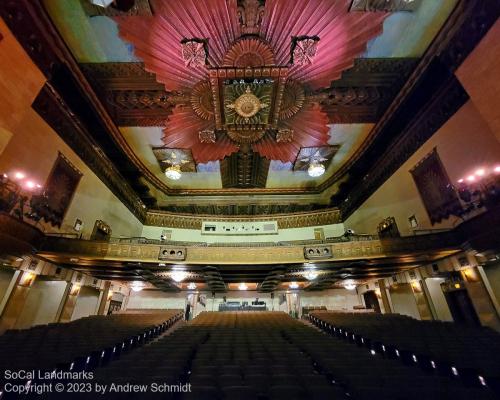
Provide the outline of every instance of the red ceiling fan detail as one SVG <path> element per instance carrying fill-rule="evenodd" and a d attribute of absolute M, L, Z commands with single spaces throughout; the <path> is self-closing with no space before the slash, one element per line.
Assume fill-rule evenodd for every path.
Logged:
<path fill-rule="evenodd" d="M 340 78 L 342 71 L 352 66 L 355 58 L 364 52 L 368 41 L 382 32 L 384 20 L 388 14 L 380 12 L 376 13 L 368 13 L 348 12 L 352 0 L 315 0 L 303 1 L 267 0 L 264 17 L 261 29 L 261 34 L 271 45 L 275 53 L 277 64 L 286 65 L 290 59 L 290 38 L 296 36 L 318 36 L 320 39 L 317 45 L 317 53 L 312 64 L 305 66 L 292 66 L 288 77 L 308 84 L 313 88 L 329 86 L 332 81 Z"/>
<path fill-rule="evenodd" d="M 170 1 L 157 0 L 152 2 L 155 13 L 155 17 L 116 17 L 121 37 L 134 45 L 136 56 L 144 61 L 146 70 L 156 74 L 157 80 L 165 85 L 168 91 L 188 89 L 198 82 L 207 78 L 208 74 L 206 67 L 194 68 L 185 65 L 180 46 L 182 40 L 191 38 L 208 39 L 209 52 L 208 57 L 209 63 L 213 65 L 221 65 L 225 54 L 232 44 L 240 35 L 240 29 L 236 16 L 236 2 L 223 0 L 192 0 Z"/>
<path fill-rule="evenodd" d="M 165 85 L 167 91 L 181 91 L 190 96 L 191 103 L 182 108 L 177 108 L 168 120 L 163 141 L 168 148 L 190 148 L 196 163 L 222 159 L 240 148 L 230 138 L 228 132 L 257 129 L 260 140 L 252 145 L 253 150 L 270 160 L 294 161 L 301 147 L 317 147 L 326 145 L 329 139 L 328 117 L 317 104 L 303 104 L 304 90 L 326 88 L 354 63 L 354 59 L 364 52 L 368 41 L 382 32 L 383 23 L 388 13 L 349 12 L 350 0 L 266 0 L 264 4 L 256 0 L 184 0 L 174 1 L 150 0 L 155 12 L 155 17 L 117 17 L 121 37 L 134 45 L 136 55 L 144 61 L 147 70 L 156 74 L 157 80 Z M 257 113 L 276 112 L 272 118 L 258 119 L 259 124 L 250 126 L 250 117 L 236 127 L 234 121 L 227 117 L 228 96 L 232 93 L 231 85 L 257 85 L 266 85 L 270 91 L 268 103 L 254 95 L 260 90 L 253 86 L 253 92 L 232 101 L 237 107 L 237 112 L 241 114 L 244 107 L 256 107 L 254 103 L 259 103 Z M 199 131 L 214 128 L 217 121 L 217 139 L 214 143 L 200 142 Z M 274 132 L 292 130 L 291 140 L 276 139 Z M 206 80 L 207 88 L 198 94 L 194 86 Z M 286 85 L 287 79 L 293 81 L 302 91 Z M 290 65 L 292 48 L 296 63 Z M 213 109 L 207 106 L 207 101 L 213 101 Z M 199 114 L 202 108 L 210 111 Z M 243 31 L 253 34 L 241 36 Z M 283 114 L 279 114 L 282 104 L 284 108 Z"/>
<path fill-rule="evenodd" d="M 164 132 L 163 141 L 166 147 L 175 148 L 191 149 L 194 160 L 198 163 L 204 163 L 215 160 L 222 159 L 227 156 L 238 150 L 238 147 L 232 143 L 228 137 L 222 136 L 214 143 L 202 143 L 199 138 L 199 132 L 206 129 L 213 129 L 214 125 L 213 121 L 207 121 L 199 118 L 190 107 L 177 107 L 169 117 L 166 128 L 162 131 Z"/>
<path fill-rule="evenodd" d="M 277 143 L 275 139 L 268 133 L 263 139 L 252 146 L 253 150 L 257 152 L 261 155 L 271 160 L 279 160 L 283 162 L 294 162 L 301 147 L 318 147 L 327 145 L 329 138 L 328 116 L 323 112 L 318 104 L 307 104 L 300 112 L 290 119 L 282 122 L 282 125 L 287 128 L 293 130 L 293 138 L 291 142 L 287 143 Z"/>

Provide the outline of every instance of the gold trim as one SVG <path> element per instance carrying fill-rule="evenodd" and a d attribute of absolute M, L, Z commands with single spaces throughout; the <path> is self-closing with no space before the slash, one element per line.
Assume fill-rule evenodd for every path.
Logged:
<path fill-rule="evenodd" d="M 46 244 L 45 249 L 39 252 L 38 256 L 59 263 L 72 264 L 72 259 L 76 259 L 79 266 L 93 265 L 112 262 L 154 264 L 163 263 L 167 264 L 208 265 L 220 265 L 253 264 L 257 265 L 306 263 L 312 261 L 304 259 L 304 245 L 260 247 L 233 247 L 201 246 L 195 245 L 186 247 L 186 257 L 184 261 L 160 259 L 161 245 L 147 244 L 124 244 L 61 238 L 52 238 Z M 419 237 L 413 242 L 400 247 L 397 243 L 389 243 L 377 240 L 332 243 L 328 244 L 332 249 L 332 257 L 322 260 L 314 260 L 314 264 L 319 265 L 323 263 L 365 259 L 382 259 L 390 257 L 397 257 L 401 261 L 409 262 L 422 260 L 426 262 L 453 254 L 459 251 L 458 247 L 444 246 L 436 241 L 431 249 L 429 240 L 421 241 Z"/>
<path fill-rule="evenodd" d="M 145 225 L 163 227 L 169 227 L 183 229 L 194 229 L 201 230 L 203 221 L 218 222 L 255 222 L 276 221 L 278 224 L 278 229 L 287 229 L 303 227 L 328 225 L 332 224 L 341 223 L 341 212 L 336 208 L 304 213 L 295 213 L 274 215 L 262 216 L 236 216 L 218 217 L 211 215 L 197 215 L 181 214 L 157 211 L 148 211 L 146 218 Z"/>

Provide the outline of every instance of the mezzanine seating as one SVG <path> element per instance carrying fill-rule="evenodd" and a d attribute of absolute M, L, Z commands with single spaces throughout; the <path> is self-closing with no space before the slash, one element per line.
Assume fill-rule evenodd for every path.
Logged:
<path fill-rule="evenodd" d="M 145 342 L 158 335 L 182 317 L 182 310 L 164 310 L 160 312 L 135 314 L 115 314 L 108 316 L 92 316 L 76 320 L 69 323 L 55 323 L 37 326 L 24 330 L 10 330 L 0 337 L 0 371 L 8 370 L 33 369 L 45 371 L 57 368 L 75 370 L 91 369 L 98 364 L 106 362 L 115 357 L 121 352 Z"/>
<path fill-rule="evenodd" d="M 406 316 L 393 314 L 323 312 L 313 312 L 310 319 L 317 325 L 328 332 L 357 344 L 368 348 L 388 359 L 398 359 L 409 365 L 418 365 L 427 372 L 462 379 L 468 386 L 481 386 L 488 385 L 497 390 L 500 374 L 500 360 L 493 354 L 500 354 L 500 335 L 489 328 L 473 328 L 448 322 L 432 321 L 419 321 Z"/>

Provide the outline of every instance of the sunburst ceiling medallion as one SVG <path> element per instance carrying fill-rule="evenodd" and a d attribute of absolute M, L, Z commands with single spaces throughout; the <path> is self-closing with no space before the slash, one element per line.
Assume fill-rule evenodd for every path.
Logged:
<path fill-rule="evenodd" d="M 245 92 L 237 97 L 234 103 L 230 103 L 226 105 L 226 109 L 234 110 L 236 114 L 243 119 L 243 123 L 250 123 L 250 119 L 255 116 L 262 109 L 266 108 L 270 105 L 262 101 L 262 97 L 260 98 L 255 95 L 252 91 L 249 86 L 246 86 Z M 233 121 L 239 118 L 237 117 L 233 117 Z"/>
<path fill-rule="evenodd" d="M 371 14 L 350 12 L 351 0 L 313 0 L 305 2 L 294 2 L 287 0 L 184 0 L 180 2 L 165 1 L 155 3 L 154 17 L 117 18 L 121 36 L 134 45 L 136 55 L 144 61 L 147 70 L 155 73 L 158 81 L 164 84 L 167 90 L 187 96 L 191 101 L 169 115 L 163 138 L 166 147 L 191 149 L 195 163 L 204 163 L 224 158 L 236 151 L 257 152 L 263 157 L 284 162 L 294 162 L 301 148 L 326 146 L 329 138 L 328 117 L 313 96 L 308 97 L 308 91 L 326 88 L 353 64 L 355 58 L 365 51 L 367 42 L 381 32 L 386 13 Z"/>

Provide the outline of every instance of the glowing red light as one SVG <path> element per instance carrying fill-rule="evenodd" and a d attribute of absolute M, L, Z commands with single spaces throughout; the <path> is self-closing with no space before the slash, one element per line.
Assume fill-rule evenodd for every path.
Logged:
<path fill-rule="evenodd" d="M 460 179 L 459 178 L 458 183 L 463 183 L 464 181 L 464 179 Z"/>
<path fill-rule="evenodd" d="M 471 175 L 467 177 L 467 181 L 472 182 L 473 182 L 477 179 L 476 178 L 474 175 Z"/>
<path fill-rule="evenodd" d="M 500 165 L 499 165 L 495 167 L 494 170 L 495 173 L 500 173 Z"/>
<path fill-rule="evenodd" d="M 25 174 L 21 172 L 16 172 L 14 175 L 15 179 L 20 180 L 24 179 L 25 178 Z"/>
<path fill-rule="evenodd" d="M 480 177 L 485 175 L 485 169 L 481 168 L 482 169 L 478 169 L 475 173 L 476 176 L 480 176 Z"/>

